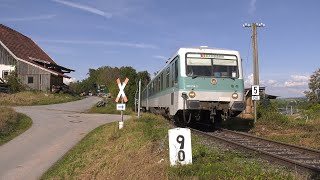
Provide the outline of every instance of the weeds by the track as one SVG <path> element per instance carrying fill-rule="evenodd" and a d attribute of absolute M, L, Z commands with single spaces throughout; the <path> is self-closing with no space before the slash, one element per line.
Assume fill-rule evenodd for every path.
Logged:
<path fill-rule="evenodd" d="M 297 145 L 316 149 L 320 149 L 320 120 L 319 116 L 315 116 L 315 114 L 320 112 L 320 105 L 315 111 L 313 108 L 313 119 L 307 119 L 309 120 L 304 119 L 291 117 L 289 116 L 283 115 L 276 111 L 273 107 L 265 108 L 266 109 L 260 108 L 259 113 L 259 118 L 256 124 L 254 129 L 252 129 L 252 133 L 256 135 L 278 141 Z"/>

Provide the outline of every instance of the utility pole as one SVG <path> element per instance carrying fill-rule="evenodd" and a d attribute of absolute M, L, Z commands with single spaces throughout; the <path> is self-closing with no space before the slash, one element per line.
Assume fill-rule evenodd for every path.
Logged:
<path fill-rule="evenodd" d="M 138 118 L 140 118 L 140 114 L 141 104 L 141 78 L 139 81 L 139 89 L 138 102 Z"/>
<path fill-rule="evenodd" d="M 258 53 L 257 36 L 257 27 L 263 27 L 266 25 L 262 23 L 254 23 L 248 24 L 246 23 L 242 26 L 245 27 L 251 27 L 252 29 L 252 40 L 253 58 L 253 85 L 259 85 L 259 74 L 258 57 Z M 254 104 L 254 122 L 256 122 L 257 118 L 257 102 L 255 99 Z"/>

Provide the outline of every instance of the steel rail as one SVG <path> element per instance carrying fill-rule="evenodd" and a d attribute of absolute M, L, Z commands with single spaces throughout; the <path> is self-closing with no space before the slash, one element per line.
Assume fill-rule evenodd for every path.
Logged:
<path fill-rule="evenodd" d="M 222 137 L 217 134 L 204 132 L 199 130 L 190 128 L 193 131 L 206 136 L 217 139 L 221 141 L 226 142 L 232 145 L 236 145 L 236 146 L 256 152 L 257 152 L 268 157 L 272 157 L 274 159 L 288 164 L 297 168 L 307 170 L 314 173 L 320 174 L 320 155 L 320 151 L 312 149 L 297 146 L 285 143 L 270 140 L 252 135 L 245 133 L 233 131 L 223 129 L 222 128 L 221 133 L 226 132 L 233 135 L 238 136 L 238 141 L 242 139 L 246 141 L 248 141 L 242 138 L 244 137 L 249 138 L 252 140 L 258 140 L 260 144 L 264 143 L 265 147 L 270 148 L 272 148 L 268 150 L 279 152 L 282 150 L 278 150 L 267 145 L 273 144 L 271 145 L 278 145 L 283 148 L 289 149 L 299 153 L 304 156 L 304 157 L 299 159 L 308 159 L 308 158 L 316 156 L 316 159 L 319 159 L 317 166 L 313 166 L 305 163 L 299 162 L 296 160 L 292 160 L 295 158 L 289 159 L 291 158 L 281 156 L 274 153 L 268 152 L 266 150 L 262 150 L 257 148 L 248 146 L 243 143 L 237 142 L 231 140 L 226 137 Z"/>

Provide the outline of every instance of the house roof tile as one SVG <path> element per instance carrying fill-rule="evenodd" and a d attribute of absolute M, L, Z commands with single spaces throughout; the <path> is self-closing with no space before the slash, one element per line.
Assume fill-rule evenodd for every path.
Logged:
<path fill-rule="evenodd" d="M 37 66 L 42 67 L 31 59 L 33 58 L 40 59 L 48 62 L 52 64 L 57 65 L 55 61 L 46 54 L 33 40 L 26 36 L 2 24 L 0 24 L 0 41 L 17 57 L 24 60 L 29 62 Z M 57 74 L 60 76 L 62 76 L 69 77 L 64 75 L 63 74 L 63 73 L 55 71 L 51 69 L 47 69 L 47 70 Z"/>
<path fill-rule="evenodd" d="M 0 39 L 10 50 L 12 52 L 19 58 L 23 59 L 27 61 L 32 62 L 33 61 L 28 58 L 31 57 L 41 59 L 49 62 L 53 64 L 57 64 L 33 41 L 33 40 L 26 36 L 2 24 L 0 24 Z"/>

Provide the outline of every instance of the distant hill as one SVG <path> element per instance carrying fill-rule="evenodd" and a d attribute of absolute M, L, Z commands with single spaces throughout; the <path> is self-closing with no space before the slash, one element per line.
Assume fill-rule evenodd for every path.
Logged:
<path fill-rule="evenodd" d="M 299 100 L 302 101 L 300 100 L 304 101 L 303 100 L 307 101 L 307 98 L 305 97 L 289 97 L 283 98 L 279 97 L 278 99 L 285 100 L 289 100 L 287 101 L 292 100 Z"/>

